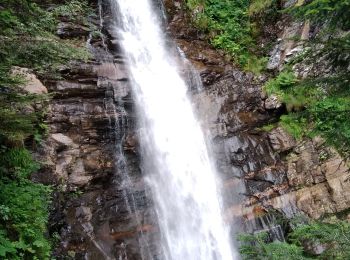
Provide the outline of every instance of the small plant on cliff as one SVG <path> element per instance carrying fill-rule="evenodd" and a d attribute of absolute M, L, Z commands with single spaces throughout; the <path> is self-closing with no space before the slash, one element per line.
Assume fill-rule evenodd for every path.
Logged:
<path fill-rule="evenodd" d="M 308 120 L 300 114 L 296 113 L 289 113 L 291 114 L 281 116 L 279 124 L 291 135 L 296 139 L 300 139 L 305 136 L 308 132 L 309 131 Z"/>
<path fill-rule="evenodd" d="M 238 0 L 240 1 L 226 0 L 222 1 L 218 0 L 188 0 L 187 5 L 192 11 L 194 14 L 194 21 L 198 28 L 208 33 L 210 42 L 214 47 L 225 50 L 230 55 L 239 63 L 244 66 L 247 63 L 248 49 L 252 46 L 253 42 L 249 32 L 249 19 L 247 12 L 250 0 Z"/>
<path fill-rule="evenodd" d="M 53 15 L 58 18 L 63 17 L 71 21 L 72 21 L 84 24 L 88 24 L 87 18 L 88 16 L 93 14 L 93 9 L 91 8 L 86 0 L 69 0 L 71 1 L 67 1 L 64 5 L 60 5 L 56 7 L 53 11 Z"/>
<path fill-rule="evenodd" d="M 291 71 L 285 71 L 281 73 L 274 79 L 269 80 L 264 86 L 263 88 L 265 92 L 269 95 L 273 94 L 278 96 L 282 99 L 283 93 L 282 91 L 288 89 L 292 87 L 296 84 L 297 80 L 297 79 L 293 72 Z"/>
<path fill-rule="evenodd" d="M 268 233 L 264 232 L 255 235 L 243 234 L 239 235 L 239 240 L 241 243 L 240 252 L 244 260 L 265 260 L 269 259 L 274 260 L 282 260 L 280 259 L 291 260 L 295 259 L 300 260 L 305 259 L 302 254 L 303 252 L 302 248 L 296 245 L 280 242 L 269 242 Z"/>
<path fill-rule="evenodd" d="M 249 7 L 249 15 L 252 16 L 261 12 L 262 12 L 271 6 L 275 1 L 276 0 L 252 0 Z"/>
<path fill-rule="evenodd" d="M 311 259 L 350 259 L 350 224 L 346 221 L 334 220 L 330 222 L 312 222 L 308 224 L 298 224 L 288 236 L 286 242 L 271 242 L 268 238 L 268 234 L 263 232 L 255 235 L 244 234 L 238 238 L 241 242 L 240 251 L 244 259 L 255 260 L 265 260 L 269 259 L 273 260 L 288 259 L 298 259 L 302 260 Z M 313 250 L 317 248 L 319 250 Z"/>
<path fill-rule="evenodd" d="M 260 57 L 261 51 L 256 45 L 256 35 L 259 30 L 260 17 L 259 21 L 255 21 L 255 15 L 264 11 L 272 9 L 268 16 L 275 16 L 276 11 L 272 7 L 278 1 L 274 0 L 265 1 L 257 0 L 252 1 L 248 0 L 186 0 L 187 7 L 192 11 L 194 23 L 197 27 L 208 35 L 209 42 L 216 48 L 224 50 L 229 56 L 233 58 L 234 62 L 246 70 L 259 74 L 266 66 L 267 59 L 264 57 Z"/>

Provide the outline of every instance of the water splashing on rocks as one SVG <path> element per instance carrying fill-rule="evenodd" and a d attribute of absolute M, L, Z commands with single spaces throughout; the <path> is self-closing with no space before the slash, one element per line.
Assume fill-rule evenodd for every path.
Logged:
<path fill-rule="evenodd" d="M 172 56 L 172 52 L 167 50 L 161 26 L 149 0 L 110 0 L 113 13 L 118 21 L 116 28 L 120 37 L 120 43 L 126 56 L 135 100 L 138 107 L 140 126 L 140 140 L 143 159 L 143 170 L 148 184 L 151 188 L 161 234 L 161 245 L 164 259 L 175 260 L 231 260 L 237 258 L 237 253 L 232 249 L 229 234 L 229 227 L 225 225 L 221 211 L 221 200 L 219 184 L 216 178 L 215 170 L 211 162 L 205 138 L 199 123 L 194 114 L 190 100 L 187 94 L 189 88 L 183 80 L 177 67 L 177 59 Z"/>

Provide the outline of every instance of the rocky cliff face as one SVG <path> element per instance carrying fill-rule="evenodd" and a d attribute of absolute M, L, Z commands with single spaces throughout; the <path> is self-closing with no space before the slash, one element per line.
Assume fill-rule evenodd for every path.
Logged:
<path fill-rule="evenodd" d="M 96 6 L 96 13 L 102 12 L 101 20 L 89 21 L 102 32 L 101 36 L 94 38 L 90 28 L 62 23 L 58 32 L 61 37 L 78 39 L 82 42 L 87 41 L 93 57 L 89 63 L 79 63 L 71 64 L 61 70 L 62 80 L 45 80 L 46 87 L 53 94 L 48 119 L 50 133 L 39 154 L 45 166 L 36 178 L 43 182 L 52 184 L 56 186 L 49 232 L 58 234 L 59 240 L 55 253 L 58 259 L 134 259 L 156 259 L 160 254 L 157 245 L 159 235 L 148 188 L 144 184 L 141 173 L 137 137 L 137 121 L 133 110 L 134 106 L 122 53 L 118 47 L 118 39 L 109 26 L 112 19 L 108 11 L 108 1 L 102 1 L 102 6 Z M 202 90 L 193 92 L 193 99 L 205 127 L 210 130 L 214 152 L 224 185 L 226 217 L 234 227 L 233 232 L 268 230 L 278 239 L 283 239 L 284 230 L 275 221 L 276 212 L 288 218 L 301 213 L 316 219 L 322 215 L 346 212 L 350 201 L 349 169 L 347 163 L 332 149 L 325 146 L 320 138 L 297 142 L 282 129 L 277 128 L 268 133 L 260 130 L 261 126 L 272 121 L 280 114 L 283 107 L 272 99 L 267 99 L 260 89 L 266 78 L 241 71 L 225 60 L 224 55 L 210 47 L 199 32 L 193 29 L 180 1 L 164 1 L 169 16 L 167 31 L 199 72 L 204 86 Z M 270 66 L 280 66 L 296 44 L 284 44 L 286 32 L 277 43 L 270 62 Z M 307 25 L 301 25 L 296 33 L 306 34 Z M 288 24 L 283 30 L 288 31 Z"/>
<path fill-rule="evenodd" d="M 254 232 L 261 230 L 270 230 L 275 239 L 283 239 L 283 229 L 275 220 L 276 215 L 287 219 L 302 214 L 316 219 L 329 214 L 343 214 L 347 212 L 350 198 L 349 189 L 349 163 L 333 149 L 326 146 L 321 138 L 297 141 L 281 128 L 276 128 L 269 132 L 262 131 L 259 127 L 275 120 L 285 108 L 273 97 L 267 98 L 261 88 L 266 79 L 264 76 L 256 76 L 239 70 L 226 61 L 224 55 L 208 46 L 203 35 L 192 27 L 188 14 L 184 11 L 182 1 L 166 1 L 166 8 L 170 15 L 169 30 L 180 47 L 200 73 L 204 86 L 204 91 L 195 95 L 199 110 L 211 132 L 217 158 L 218 168 L 221 172 L 225 185 L 226 216 L 233 222 L 234 230 Z M 274 30 L 277 37 L 275 46 L 272 50 L 268 67 L 272 69 L 281 69 L 284 63 L 302 50 L 302 43 L 313 33 L 308 22 L 296 23 L 285 17 L 281 17 Z M 306 67 L 296 72 L 302 76 L 312 72 Z M 298 1 L 285 1 L 284 6 L 294 5 Z M 294 40 L 299 37 L 300 41 Z"/>
<path fill-rule="evenodd" d="M 95 6 L 97 15 L 99 8 L 104 17 L 100 19 L 90 19 L 90 28 L 67 22 L 61 23 L 57 33 L 61 37 L 87 43 L 93 57 L 88 63 L 72 63 L 61 69 L 61 80 L 46 80 L 44 83 L 53 97 L 50 103 L 48 118 L 50 133 L 40 150 L 39 156 L 44 165 L 43 170 L 34 177 L 42 182 L 54 185 L 56 189 L 53 200 L 53 209 L 50 222 L 50 233 L 59 239 L 55 252 L 56 259 L 141 259 L 141 254 L 150 258 L 158 252 L 153 248 L 155 219 L 149 208 L 150 202 L 146 195 L 147 190 L 143 183 L 139 167 L 139 156 L 136 151 L 137 142 L 135 138 L 135 120 L 133 110 L 133 103 L 128 83 L 128 76 L 123 62 L 123 58 L 117 47 L 113 33 L 107 26 L 111 23 L 108 12 L 108 6 Z M 93 36 L 91 28 L 98 29 L 103 32 L 100 37 Z"/>

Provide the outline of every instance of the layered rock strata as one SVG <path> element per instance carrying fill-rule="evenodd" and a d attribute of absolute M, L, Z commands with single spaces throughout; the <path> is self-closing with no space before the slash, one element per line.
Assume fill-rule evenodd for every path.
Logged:
<path fill-rule="evenodd" d="M 50 103 L 47 119 L 49 134 L 38 155 L 43 164 L 43 168 L 35 177 L 38 181 L 53 185 L 55 189 L 49 229 L 52 236 L 57 237 L 58 240 L 54 254 L 57 259 L 138 259 L 156 259 L 157 247 L 152 243 L 157 240 L 157 228 L 154 214 L 150 209 L 150 201 L 147 195 L 148 191 L 143 182 L 140 170 L 140 163 L 135 135 L 135 126 L 134 107 L 123 57 L 115 43 L 116 38 L 108 27 L 112 23 L 109 19 L 108 6 L 100 5 L 105 20 L 90 20 L 90 28 L 69 22 L 62 23 L 58 30 L 58 35 L 63 38 L 87 43 L 92 56 L 88 63 L 75 62 L 64 67 L 60 70 L 61 80 L 46 79 L 44 83 L 53 97 Z M 101 37 L 92 37 L 92 28 L 101 30 Z"/>

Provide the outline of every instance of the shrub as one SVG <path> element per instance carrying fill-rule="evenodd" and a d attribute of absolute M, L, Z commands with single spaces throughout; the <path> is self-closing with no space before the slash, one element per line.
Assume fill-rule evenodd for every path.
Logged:
<path fill-rule="evenodd" d="M 300 114 L 293 113 L 286 115 L 282 115 L 280 119 L 280 125 L 291 135 L 296 139 L 300 139 L 305 136 L 306 133 L 308 133 L 309 125 L 308 127 L 308 122 L 307 118 L 302 117 Z"/>
<path fill-rule="evenodd" d="M 195 16 L 194 21 L 198 28 L 208 33 L 211 44 L 218 49 L 223 49 L 235 59 L 235 61 L 244 66 L 246 63 L 249 48 L 253 45 L 253 40 L 250 35 L 249 30 L 249 19 L 247 11 L 249 6 L 249 0 L 188 0 L 187 5 L 194 13 Z"/>
<path fill-rule="evenodd" d="M 295 75 L 292 71 L 282 71 L 275 79 L 271 79 L 264 85 L 263 90 L 269 95 L 276 95 L 280 97 L 282 100 L 283 94 L 283 90 L 289 89 L 294 86 L 297 82 L 297 79 Z"/>
<path fill-rule="evenodd" d="M 56 17 L 66 17 L 64 18 L 71 20 L 69 21 L 79 22 L 84 24 L 88 24 L 87 20 L 88 16 L 93 14 L 93 10 L 92 9 L 89 5 L 87 1 L 75 0 L 71 0 L 66 3 L 67 4 L 61 5 L 60 5 L 53 10 L 53 15 Z"/>
<path fill-rule="evenodd" d="M 238 239 L 241 242 L 240 251 L 243 259 L 250 260 L 264 260 L 268 259 L 275 260 L 280 260 L 282 259 L 291 260 L 295 259 L 300 260 L 307 259 L 303 257 L 303 251 L 302 247 L 294 244 L 290 244 L 283 242 L 269 242 L 268 233 L 262 232 L 254 235 L 246 234 L 241 234 Z"/>
<path fill-rule="evenodd" d="M 272 5 L 275 0 L 253 0 L 250 5 L 249 8 L 249 15 L 252 16 L 265 10 Z"/>
<path fill-rule="evenodd" d="M 256 47 L 256 38 L 259 33 L 260 29 L 258 25 L 265 22 L 261 17 L 257 17 L 257 22 L 255 14 L 265 11 L 270 13 L 266 16 L 275 17 L 276 9 L 271 7 L 276 5 L 276 0 L 263 1 L 259 0 L 187 0 L 186 3 L 188 8 L 192 11 L 194 23 L 200 30 L 207 33 L 209 41 L 215 48 L 222 49 L 233 58 L 234 62 L 243 68 L 256 74 L 260 74 L 262 70 L 266 67 L 267 58 L 258 56 L 262 53 L 261 49 Z"/>
<path fill-rule="evenodd" d="M 13 179 L 25 179 L 31 176 L 30 174 L 39 169 L 39 164 L 33 161 L 32 157 L 30 153 L 27 149 L 23 148 L 12 148 L 6 150 L 0 154 L 1 155 L 0 160 L 2 167 L 0 171 L 1 174 L 0 177 L 5 177 Z"/>
<path fill-rule="evenodd" d="M 50 245 L 45 235 L 48 216 L 48 209 L 50 189 L 40 184 L 35 184 L 28 179 L 31 173 L 39 169 L 39 165 L 33 160 L 29 151 L 24 148 L 13 148 L 9 149 L 3 148 L 0 154 L 0 162 L 1 166 L 0 171 L 0 258 L 5 259 L 49 259 L 50 253 Z"/>
<path fill-rule="evenodd" d="M 286 242 L 271 242 L 268 238 L 268 234 L 265 232 L 253 235 L 249 234 L 243 234 L 238 237 L 241 243 L 240 251 L 244 259 L 255 260 L 272 259 L 270 260 L 291 259 L 298 259 L 302 260 L 311 259 L 349 259 L 350 255 L 350 224 L 345 221 L 336 220 L 331 222 L 324 222 L 316 221 L 305 224 L 300 224 L 295 227 L 288 236 Z M 310 249 L 311 245 L 318 246 L 323 249 L 317 254 Z"/>
<path fill-rule="evenodd" d="M 50 244 L 45 236 L 48 216 L 48 203 L 50 190 L 46 187 L 42 185 L 33 183 L 29 181 L 23 180 L 19 182 L 11 181 L 0 181 L 0 195 L 1 207 L 7 209 L 7 211 L 0 213 L 0 218 L 7 221 L 0 223 L 0 256 L 6 259 L 49 259 L 50 255 Z"/>

